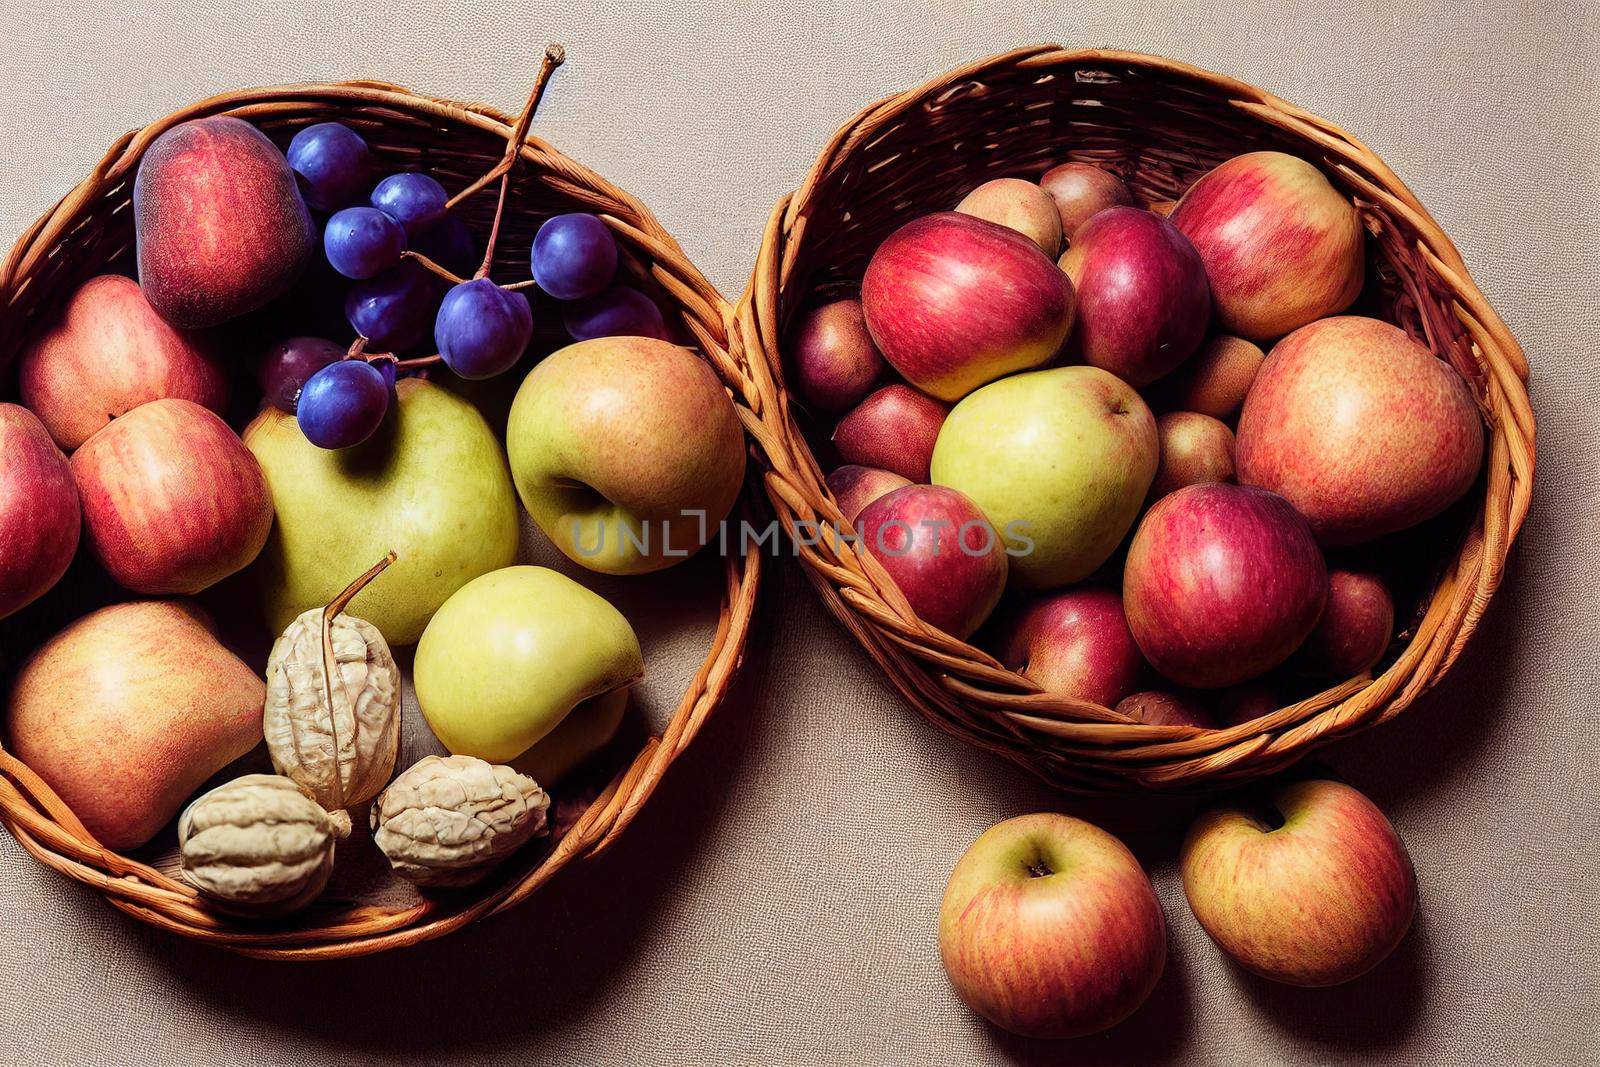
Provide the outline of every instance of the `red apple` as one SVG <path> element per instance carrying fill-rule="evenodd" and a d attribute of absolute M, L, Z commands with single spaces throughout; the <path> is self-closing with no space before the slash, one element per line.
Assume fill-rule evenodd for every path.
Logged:
<path fill-rule="evenodd" d="M 1037 184 L 1016 178 L 1001 178 L 986 182 L 972 191 L 957 205 L 956 210 L 1018 231 L 1038 245 L 1047 256 L 1054 257 L 1060 252 L 1063 237 L 1060 218 L 1054 199 Z"/>
<path fill-rule="evenodd" d="M 796 389 L 805 401 L 826 412 L 843 412 L 861 401 L 884 372 L 886 366 L 867 329 L 860 300 L 846 299 L 831 302 L 805 312 L 794 326 L 790 341 Z"/>
<path fill-rule="evenodd" d="M 1329 574 L 1329 598 L 1323 616 L 1296 656 L 1296 665 L 1308 673 L 1327 678 L 1348 679 L 1372 669 L 1382 657 L 1394 634 L 1394 602 L 1383 581 L 1374 574 L 1345 570 L 1332 570 Z"/>
<path fill-rule="evenodd" d="M 1234 455 L 1234 435 L 1224 423 L 1207 415 L 1184 411 L 1161 415 L 1156 422 L 1160 446 L 1160 459 L 1148 499 L 1152 502 L 1187 485 L 1233 481 L 1235 472 Z"/>
<path fill-rule="evenodd" d="M 869 330 L 885 358 L 910 384 L 942 400 L 954 402 L 981 385 L 1011 373 L 1041 365 L 1055 356 L 1071 329 L 1075 303 L 1071 282 L 1033 242 L 1012 229 L 959 212 L 943 212 L 916 219 L 892 233 L 874 253 L 863 278 L 862 301 Z"/>
<path fill-rule="evenodd" d="M 893 384 L 877 390 L 841 419 L 835 429 L 833 441 L 841 457 L 851 464 L 875 467 L 895 473 L 912 482 L 924 483 L 929 480 L 931 456 L 941 427 L 950 411 L 950 406 L 902 384 Z"/>
<path fill-rule="evenodd" d="M 1302 159 L 1279 152 L 1261 151 L 1234 157 L 1201 177 L 1183 196 L 1170 219 L 1189 238 L 1205 262 L 1219 323 L 1226 331 L 1256 341 L 1274 338 L 1349 307 L 1361 290 L 1364 277 L 1364 243 L 1360 219 L 1350 201 L 1332 186 L 1322 172 Z"/>
<path fill-rule="evenodd" d="M 78 495 L 68 462 L 36 415 L 16 404 L 0 403 L 0 619 L 36 600 L 56 584 L 71 563 L 80 537 L 80 511 Z"/>
<path fill-rule="evenodd" d="M 1274 686 L 1264 681 L 1255 680 L 1224 690 L 1217 699 L 1217 718 L 1227 727 L 1255 720 L 1280 709 L 1284 704 Z"/>
<path fill-rule="evenodd" d="M 1111 589 L 1081 587 L 1050 595 L 1036 601 L 1019 614 L 1008 629 L 1001 657 L 1006 666 L 1038 682 L 1046 691 L 1110 707 L 1137 687 L 1145 664 L 1126 621 L 1120 595 Z"/>
<path fill-rule="evenodd" d="M 1167 219 L 1135 207 L 1115 207 L 1099 213 L 1079 228 L 1059 265 L 1072 280 L 1079 301 L 1070 348 L 1087 363 L 1109 371 L 1133 385 L 1142 386 L 1169 373 L 1190 357 L 1202 343 L 1211 315 L 1211 301 L 1205 268 L 1191 243 Z"/>
<path fill-rule="evenodd" d="M 1045 172 L 1038 183 L 1056 202 L 1064 237 L 1070 245 L 1078 228 L 1098 213 L 1111 207 L 1132 205 L 1136 201 L 1127 186 L 1114 174 L 1093 165 L 1080 163 L 1064 163 Z"/>
<path fill-rule="evenodd" d="M 193 594 L 248 565 L 262 549 L 272 525 L 273 510 L 265 479 L 253 455 L 221 419 L 201 406 L 182 399 L 162 399 L 135 408 L 89 439 L 73 456 L 70 464 L 81 495 L 88 542 L 113 579 L 126 588 L 143 594 Z"/>
<path fill-rule="evenodd" d="M 1205 706 L 1191 694 L 1150 690 L 1130 694 L 1116 704 L 1115 709 L 1141 723 L 1152 725 L 1180 725 L 1214 729 L 1218 725 Z"/>
<path fill-rule="evenodd" d="M 1239 412 L 1266 356 L 1258 346 L 1244 339 L 1224 334 L 1216 334 L 1204 343 L 1196 353 L 1173 373 L 1153 384 L 1148 393 L 1153 408 L 1162 411 L 1182 410 L 1204 414 L 1225 422 L 1231 421 Z"/>
<path fill-rule="evenodd" d="M 939 937 L 941 958 L 953 987 L 968 1006 L 997 1026 L 1018 1035 L 1042 1038 L 1077 1037 L 1105 1030 L 1129 1016 L 1146 1000 L 1163 972 L 1166 956 L 1166 925 L 1159 901 L 1140 863 L 1117 838 L 1084 821 L 1052 812 L 1012 818 L 989 829 L 967 850 L 952 873 L 941 907 Z"/>
<path fill-rule="evenodd" d="M 1311 779 L 1273 788 L 1260 811 L 1228 805 L 1203 813 L 1190 829 L 1182 849 L 1181 866 L 1185 892 L 1196 917 L 1214 941 L 1243 967 L 1265 978 L 1297 986 L 1322 987 L 1349 981 L 1376 966 L 1399 944 L 1411 924 L 1418 900 L 1414 872 L 1407 850 L 1381 811 L 1360 792 L 1343 783 Z"/>
<path fill-rule="evenodd" d="M 37 414 L 59 446 L 70 453 L 114 418 L 148 401 L 170 396 L 190 400 L 221 414 L 228 401 L 228 381 L 222 368 L 212 360 L 197 337 L 169 326 L 149 305 L 136 281 L 120 275 L 100 275 L 82 284 L 68 301 L 60 319 L 22 351 L 19 362 L 19 384 L 24 403 Z"/>
<path fill-rule="evenodd" d="M 1399 329 L 1376 319 L 1345 316 L 1320 321 L 1298 330 L 1275 346 L 1253 385 L 1240 418 L 1236 457 L 1240 482 L 1266 487 L 1285 497 L 1306 517 L 1322 544 L 1347 545 L 1367 541 L 1417 524 L 1445 510 L 1473 486 L 1483 462 L 1483 423 L 1470 391 L 1457 372 Z"/>
<path fill-rule="evenodd" d="M 853 523 L 867 505 L 888 493 L 912 483 L 907 479 L 890 471 L 847 463 L 826 476 L 826 483 L 844 517 Z"/>
<path fill-rule="evenodd" d="M 1144 517 L 1129 547 L 1124 573 L 1123 596 L 1130 626 L 1140 649 L 1158 672 L 1180 684 L 1198 688 L 1221 688 L 1252 678 L 1283 662 L 1304 640 L 1318 621 L 1327 597 L 1328 583 L 1324 559 L 1304 519 L 1283 498 L 1258 488 L 1212 483 L 1185 487 L 1159 500 Z"/>
<path fill-rule="evenodd" d="M 879 561 L 921 620 L 963 640 L 988 618 L 1003 593 L 1007 572 L 1007 557 L 1003 540 L 971 500 L 956 490 L 938 486 L 908 485 L 870 503 L 854 522 L 863 548 Z"/>
<path fill-rule="evenodd" d="M 158 136 L 145 151 L 135 178 L 132 198 L 140 283 L 152 307 L 173 326 L 191 329 L 216 325 L 259 308 L 289 290 L 312 260 L 316 245 L 312 222 L 285 157 L 267 137 L 247 122 L 231 116 L 214 116 L 181 123 Z"/>

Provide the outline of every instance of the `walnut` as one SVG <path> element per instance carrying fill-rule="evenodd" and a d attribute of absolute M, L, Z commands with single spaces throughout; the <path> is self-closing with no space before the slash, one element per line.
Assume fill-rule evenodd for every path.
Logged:
<path fill-rule="evenodd" d="M 265 916 L 286 914 L 305 907 L 323 890 L 333 869 L 336 833 L 334 821 L 303 786 L 278 775 L 252 774 L 231 781 L 199 797 L 180 815 L 178 832 L 182 877 L 222 910 L 240 914 Z"/>
<path fill-rule="evenodd" d="M 400 876 L 421 886 L 464 886 L 483 878 L 493 867 L 534 836 L 545 832 L 550 798 L 534 780 L 508 767 L 493 765 L 473 756 L 427 757 L 397 777 L 372 806 L 371 823 L 375 841 Z"/>
<path fill-rule="evenodd" d="M 376 626 L 339 611 L 370 577 L 387 565 L 387 561 L 367 573 L 331 605 L 302 613 L 281 635 L 270 654 L 266 675 L 267 687 L 263 731 L 276 770 L 306 787 L 325 809 L 337 812 L 363 803 L 378 795 L 392 774 L 399 744 L 400 676 L 388 645 Z M 325 628 L 324 621 L 331 610 L 333 622 Z"/>

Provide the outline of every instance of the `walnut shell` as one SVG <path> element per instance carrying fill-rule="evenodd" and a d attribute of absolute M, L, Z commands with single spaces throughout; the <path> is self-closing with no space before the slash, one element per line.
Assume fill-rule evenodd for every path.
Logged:
<path fill-rule="evenodd" d="M 245 915 L 283 915 L 303 908 L 324 890 L 333 867 L 336 835 L 333 820 L 304 787 L 279 775 L 253 774 L 233 780 L 199 797 L 180 815 L 178 833 L 182 877 L 223 910 Z"/>
<path fill-rule="evenodd" d="M 493 765 L 473 756 L 426 757 L 396 778 L 372 806 L 371 823 L 375 841 L 397 874 L 415 884 L 429 886 L 465 886 L 482 878 L 498 863 L 546 828 L 550 798 L 534 780 L 508 767 Z"/>
<path fill-rule="evenodd" d="M 353 807 L 375 798 L 392 775 L 399 744 L 400 675 L 386 641 L 374 625 L 348 614 L 336 614 L 331 625 L 334 667 L 332 687 L 325 686 L 321 607 L 303 612 L 276 641 L 268 660 L 263 731 L 276 771 L 307 787 L 319 804 L 330 811 Z M 337 736 L 338 757 L 333 756 Z"/>

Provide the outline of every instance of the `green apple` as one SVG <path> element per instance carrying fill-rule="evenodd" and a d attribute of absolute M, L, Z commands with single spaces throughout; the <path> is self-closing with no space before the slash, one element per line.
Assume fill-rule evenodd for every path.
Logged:
<path fill-rule="evenodd" d="M 513 767 L 546 787 L 555 784 L 607 745 L 617 734 L 628 705 L 629 690 L 619 689 L 580 703 L 547 735 L 511 762 Z"/>
<path fill-rule="evenodd" d="M 649 337 L 608 337 L 573 344 L 547 357 L 527 376 L 513 404 L 507 431 L 507 447 L 517 490 L 535 522 L 565 555 L 591 570 L 613 574 L 647 573 L 671 566 L 701 548 L 732 509 L 743 483 L 745 456 L 742 428 L 727 391 L 709 365 L 686 349 Z"/>
<path fill-rule="evenodd" d="M 276 511 L 276 525 L 255 566 L 271 628 L 279 633 L 303 611 L 328 603 L 355 577 L 392 550 L 398 560 L 353 600 L 348 612 L 372 622 L 392 645 L 414 644 L 439 606 L 471 579 L 514 562 L 518 544 L 519 516 L 504 454 L 484 418 L 466 400 L 421 379 L 404 379 L 396 385 L 397 402 L 379 432 L 365 444 L 337 451 L 315 447 L 302 434 L 294 417 L 269 406 L 245 430 L 244 439 L 264 471 Z"/>
<path fill-rule="evenodd" d="M 509 763 L 553 732 L 579 704 L 629 687 L 643 676 L 643 656 L 636 634 L 621 613 L 601 596 L 554 570 L 520 565 L 495 571 L 468 582 L 436 612 L 416 649 L 413 678 L 420 708 L 440 742 L 454 754 L 472 755 L 495 763 Z"/>
<path fill-rule="evenodd" d="M 1015 375 L 981 387 L 958 403 L 941 428 L 932 457 L 931 481 L 959 490 L 975 502 L 1008 545 L 1012 578 L 1022 586 L 1052 589 L 1086 577 L 1109 558 L 1131 527 L 1155 475 L 1160 450 L 1154 417 L 1134 388 L 1104 370 L 1087 366 L 1071 366 Z"/>

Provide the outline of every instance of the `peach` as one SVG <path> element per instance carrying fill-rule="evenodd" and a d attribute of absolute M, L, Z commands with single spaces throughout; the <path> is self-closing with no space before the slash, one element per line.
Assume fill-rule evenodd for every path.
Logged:
<path fill-rule="evenodd" d="M 1228 334 L 1217 334 L 1209 338 L 1193 356 L 1171 374 L 1155 383 L 1148 392 L 1152 407 L 1161 411 L 1183 410 L 1208 415 L 1225 423 L 1237 416 L 1266 356 L 1260 347 L 1249 341 Z"/>
<path fill-rule="evenodd" d="M 1000 178 L 982 184 L 967 195 L 956 207 L 956 211 L 993 222 L 1017 231 L 1036 243 L 1046 255 L 1053 257 L 1059 253 L 1063 239 L 1061 220 L 1054 199 L 1038 185 L 1019 178 Z"/>
<path fill-rule="evenodd" d="M 218 641 L 208 618 L 194 605 L 179 601 L 137 601 L 100 609 L 74 622 L 39 649 L 20 670 L 10 696 L 5 722 L 7 747 L 50 785 L 105 848 L 123 850 L 144 844 L 175 816 L 187 797 L 207 779 L 260 743 L 265 689 L 262 678 Z"/>
<path fill-rule="evenodd" d="M 1286 498 L 1310 523 L 1320 543 L 1350 546 L 1413 526 L 1441 512 L 1467 492 L 1481 471 L 1484 446 L 1483 424 L 1474 400 L 1459 373 L 1397 327 L 1368 317 L 1344 316 L 1314 322 L 1275 345 L 1248 395 L 1237 431 L 1236 459 L 1239 483 L 1262 486 Z"/>
<path fill-rule="evenodd" d="M 213 326 L 259 308 L 290 289 L 312 260 L 316 244 L 311 218 L 284 156 L 264 134 L 243 120 L 225 115 L 183 122 L 160 135 L 146 150 L 134 181 L 133 200 L 139 279 L 150 305 L 173 326 L 191 329 Z"/>
<path fill-rule="evenodd" d="M 1160 442 L 1160 458 L 1155 477 L 1147 499 L 1152 502 L 1184 486 L 1214 482 L 1231 482 L 1234 478 L 1234 435 L 1225 424 L 1210 416 L 1191 412 L 1182 411 L 1165 413 L 1155 421 Z"/>
<path fill-rule="evenodd" d="M 1078 228 L 1096 214 L 1110 207 L 1134 205 L 1135 199 L 1127 187 L 1115 174 L 1089 164 L 1079 163 L 1064 163 L 1045 172 L 1038 183 L 1056 203 L 1064 237 L 1069 246 Z"/>

